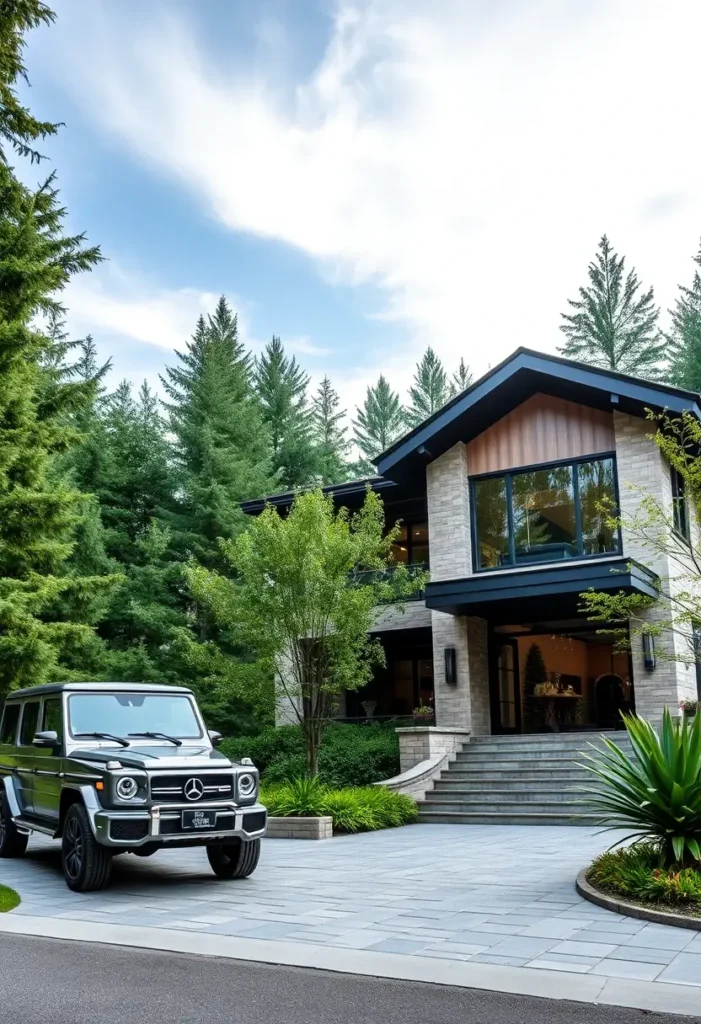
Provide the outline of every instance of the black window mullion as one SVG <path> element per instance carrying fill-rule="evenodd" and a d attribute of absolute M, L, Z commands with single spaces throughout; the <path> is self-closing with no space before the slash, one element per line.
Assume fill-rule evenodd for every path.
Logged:
<path fill-rule="evenodd" d="M 582 515 L 581 507 L 579 498 L 578 463 L 572 464 L 573 489 L 575 520 L 575 529 L 577 544 L 577 549 L 580 556 L 583 555 Z"/>
<path fill-rule="evenodd" d="M 509 557 L 511 566 L 515 565 L 515 541 L 513 517 L 512 498 L 512 474 L 507 474 L 505 478 L 506 486 L 507 520 L 507 525 L 509 540 Z"/>

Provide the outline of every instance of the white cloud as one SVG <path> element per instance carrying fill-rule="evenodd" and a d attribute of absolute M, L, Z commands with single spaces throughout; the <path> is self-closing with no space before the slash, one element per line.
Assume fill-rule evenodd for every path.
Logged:
<path fill-rule="evenodd" d="M 182 349 L 192 334 L 199 315 L 213 312 L 219 296 L 189 288 L 174 290 L 158 287 L 144 279 L 133 277 L 108 264 L 89 275 L 74 278 L 61 300 L 68 308 L 68 322 L 74 336 L 86 333 L 115 335 L 167 349 Z"/>
<path fill-rule="evenodd" d="M 282 241 L 313 257 L 331 281 L 380 284 L 387 299 L 380 315 L 406 323 L 411 343 L 354 376 L 354 397 L 384 361 L 404 368 L 398 383 L 407 384 L 417 351 L 429 341 L 451 365 L 462 355 L 480 372 L 520 344 L 553 350 L 559 342 L 559 314 L 582 281 L 600 235 L 605 231 L 665 306 L 671 303 L 677 282 L 688 279 L 701 228 L 698 119 L 698 40 L 701 36 L 701 6 L 693 0 L 601 0 L 580 5 L 547 0 L 489 3 L 459 0 L 360 0 L 340 3 L 328 47 L 312 76 L 283 92 L 264 67 L 238 74 L 235 53 L 220 65 L 197 48 L 191 27 L 162 8 L 146 7 L 137 26 L 114 5 L 80 4 L 78 99 L 89 107 L 97 124 L 158 173 L 178 179 L 216 219 L 233 230 Z"/>

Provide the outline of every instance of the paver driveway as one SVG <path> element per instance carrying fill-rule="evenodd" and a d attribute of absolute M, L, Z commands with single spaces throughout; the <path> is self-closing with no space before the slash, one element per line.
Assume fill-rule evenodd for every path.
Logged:
<path fill-rule="evenodd" d="M 68 892 L 60 875 L 57 844 L 34 838 L 24 860 L 0 862 L 0 881 L 17 888 L 24 901 L 14 913 L 306 943 L 468 961 L 701 986 L 701 933 L 642 922 L 610 913 L 580 899 L 573 888 L 576 873 L 612 841 L 593 829 L 560 827 L 417 825 L 378 833 L 344 837 L 324 842 L 266 840 L 259 868 L 249 880 L 221 883 L 210 872 L 203 850 L 161 853 L 145 861 L 129 855 L 116 860 L 112 887 L 101 893 L 79 896 Z"/>

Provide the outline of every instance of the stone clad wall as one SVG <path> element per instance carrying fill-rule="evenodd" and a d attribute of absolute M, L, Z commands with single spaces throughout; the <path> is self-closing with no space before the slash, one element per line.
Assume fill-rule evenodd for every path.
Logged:
<path fill-rule="evenodd" d="M 667 514 L 671 513 L 672 500 L 670 467 L 651 435 L 654 426 L 648 421 L 615 411 L 614 422 L 622 528 L 623 554 L 643 564 L 658 574 L 666 586 L 669 580 L 672 593 L 687 585 L 673 579 L 685 570 L 683 564 L 669 555 L 675 550 L 683 557 L 683 549 L 670 530 L 663 528 L 658 536 L 668 551 L 667 555 L 644 543 L 628 523 L 639 512 L 645 494 L 651 494 L 659 501 Z M 639 714 L 654 721 L 659 721 L 664 707 L 668 706 L 676 713 L 680 699 L 697 696 L 695 667 L 671 659 L 689 652 L 688 644 L 680 634 L 669 631 L 655 641 L 658 656 L 656 668 L 651 672 L 645 671 L 640 639 L 634 639 L 632 653 L 636 708 Z M 669 618 L 669 608 L 661 603 L 647 611 L 644 616 L 651 622 Z M 692 519 L 692 529 L 698 537 L 698 525 Z"/>
<path fill-rule="evenodd" d="M 436 725 L 442 728 L 465 729 L 474 734 L 490 732 L 486 621 L 478 618 L 459 616 L 433 610 L 432 618 Z M 467 450 L 465 444 L 459 443 L 427 466 L 427 493 L 429 517 L 431 579 L 435 581 L 465 577 L 472 574 L 472 554 Z M 446 684 L 444 654 L 446 646 L 456 648 L 457 685 Z"/>

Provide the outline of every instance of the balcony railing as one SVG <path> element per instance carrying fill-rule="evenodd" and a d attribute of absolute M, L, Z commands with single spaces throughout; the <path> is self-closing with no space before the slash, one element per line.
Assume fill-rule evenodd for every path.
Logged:
<path fill-rule="evenodd" d="M 371 583 L 390 582 L 396 568 L 390 567 L 384 570 L 373 570 L 353 571 L 350 575 L 353 581 L 358 585 L 367 585 Z M 409 597 L 398 598 L 390 596 L 384 599 L 381 603 L 394 603 L 398 600 L 405 600 L 410 601 L 423 600 L 426 592 L 422 589 L 412 593 Z M 429 571 L 429 566 L 425 563 L 416 563 L 404 567 L 413 578 Z"/>

